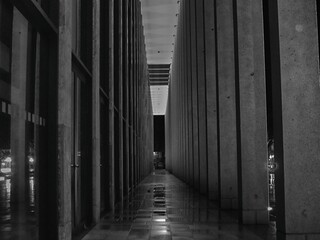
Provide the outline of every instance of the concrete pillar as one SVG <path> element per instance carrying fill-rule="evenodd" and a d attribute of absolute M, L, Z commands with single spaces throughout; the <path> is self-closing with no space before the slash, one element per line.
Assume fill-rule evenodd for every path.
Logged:
<path fill-rule="evenodd" d="M 26 214 L 27 208 L 26 196 L 27 192 L 26 175 L 26 124 L 25 117 L 26 109 L 26 92 L 28 57 L 28 21 L 15 7 L 13 12 L 12 35 L 12 53 L 11 76 L 11 106 L 10 129 L 10 142 L 12 170 L 12 196 L 11 200 L 12 204 L 12 218 L 14 237 L 16 239 L 23 239 L 27 232 L 25 226 L 27 222 Z"/>
<path fill-rule="evenodd" d="M 236 62 L 239 66 L 237 76 L 239 96 L 240 124 L 241 157 L 239 160 L 239 185 L 241 197 L 239 195 L 240 221 L 246 224 L 266 224 L 269 222 L 268 209 L 268 183 L 267 160 L 267 138 L 266 93 L 264 59 L 264 43 L 262 5 L 262 0 L 252 0 L 248 1 L 242 0 L 237 0 L 234 10 L 237 18 L 237 42 L 236 44 L 238 55 Z"/>
<path fill-rule="evenodd" d="M 181 178 L 184 182 L 185 180 L 185 152 L 186 150 L 184 144 L 185 140 L 184 123 L 185 116 L 184 115 L 184 79 L 184 61 L 183 63 L 184 52 L 183 48 L 184 42 L 183 36 L 184 30 L 184 13 L 180 11 L 179 22 L 178 26 L 180 31 L 179 36 L 180 36 L 179 43 L 180 41 L 179 48 L 179 80 L 180 86 L 178 90 L 180 102 L 180 112 L 179 116 L 180 124 L 180 159 L 181 165 L 180 169 L 181 173 Z M 185 2 L 180 2 L 180 6 L 183 10 L 184 3 Z"/>
<path fill-rule="evenodd" d="M 132 0 L 130 0 L 130 16 L 131 16 L 129 21 L 131 30 L 130 33 L 130 56 L 131 54 L 130 61 L 129 85 L 130 97 L 129 115 L 130 133 L 130 165 L 129 163 L 130 169 L 130 188 L 131 190 L 134 186 L 134 146 L 133 139 L 134 141 L 133 120 L 133 94 L 134 74 L 134 31 L 133 33 L 134 25 L 134 4 Z"/>
<path fill-rule="evenodd" d="M 204 0 L 204 14 L 205 54 L 206 83 L 207 126 L 207 130 L 208 172 L 208 195 L 209 199 L 214 200 L 218 200 L 219 196 L 219 181 L 218 177 L 219 175 L 218 152 L 217 115 L 217 81 L 216 74 L 217 76 L 216 65 L 216 49 L 215 8 L 214 1 L 208 0 Z"/>
<path fill-rule="evenodd" d="M 72 67 L 71 60 L 71 8 L 72 10 L 71 1 L 67 0 L 60 0 L 59 9 L 59 15 L 58 60 L 58 118 L 57 123 L 58 127 L 57 132 L 58 132 L 57 141 L 58 146 L 57 155 L 58 156 L 57 163 L 57 183 L 58 191 L 57 189 L 58 217 L 58 239 L 64 240 L 71 239 L 71 233 L 72 229 L 71 222 L 71 171 L 72 142 L 71 137 L 72 115 L 72 90 L 73 88 L 71 79 L 72 79 L 71 71 Z"/>
<path fill-rule="evenodd" d="M 123 178 L 123 140 L 124 142 L 123 135 L 123 93 L 122 89 L 123 75 L 123 44 L 122 46 L 123 40 L 123 13 L 122 9 L 123 5 L 123 1 L 122 0 L 118 0 L 118 4 L 119 8 L 117 13 L 118 17 L 117 19 L 119 28 L 114 30 L 117 32 L 119 44 L 119 48 L 117 49 L 118 53 L 119 59 L 115 59 L 115 61 L 118 61 L 118 79 L 114 80 L 117 81 L 119 85 L 119 89 L 118 96 L 114 96 L 118 98 L 119 107 L 118 105 L 118 114 L 119 116 L 118 121 L 119 129 L 117 129 L 119 135 L 118 140 L 119 138 L 119 143 L 115 143 L 115 147 L 117 147 L 119 152 L 119 159 L 115 159 L 115 161 L 119 161 L 119 171 L 118 175 L 114 176 L 119 179 L 119 189 L 116 189 L 116 191 L 120 191 L 120 195 L 119 193 L 120 199 L 119 199 L 122 203 L 123 199 L 123 189 L 124 185 Z"/>
<path fill-rule="evenodd" d="M 177 111 L 176 119 L 178 132 L 177 135 L 177 150 L 178 155 L 176 160 L 177 164 L 176 170 L 177 170 L 178 177 L 183 180 L 183 174 L 182 153 L 182 140 L 183 142 L 182 135 L 182 107 L 181 90 L 182 86 L 181 81 L 181 57 L 182 53 L 181 48 L 181 40 L 182 22 L 181 15 L 183 14 L 180 14 L 179 22 L 177 26 L 177 40 L 176 45 L 177 57 L 175 60 L 177 63 L 177 72 L 176 76 L 177 86 L 175 89 L 176 94 L 177 98 L 177 106 L 176 113 Z"/>
<path fill-rule="evenodd" d="M 190 12 L 190 1 L 186 1 L 185 5 L 186 5 L 185 9 L 186 15 L 186 59 L 186 68 L 185 70 L 187 74 L 186 80 L 187 82 L 187 92 L 188 98 L 187 96 L 188 126 L 188 149 L 189 161 L 188 165 L 189 171 L 189 177 L 188 182 L 192 187 L 193 185 L 193 166 L 194 162 L 193 153 L 193 110 L 192 101 L 193 103 L 192 93 L 192 86 L 191 57 L 191 30 L 190 17 L 191 19 Z"/>
<path fill-rule="evenodd" d="M 185 162 L 185 174 L 186 182 L 189 183 L 190 179 L 190 166 L 189 164 L 191 160 L 191 156 L 189 152 L 189 120 L 190 122 L 188 107 L 189 109 L 188 102 L 189 95 L 188 92 L 188 57 L 187 58 L 188 52 L 188 34 L 187 30 L 188 26 L 188 14 L 186 10 L 188 3 L 184 2 L 183 7 L 184 16 L 183 20 L 184 24 L 183 35 L 183 50 L 182 50 L 184 54 L 183 59 L 183 68 L 184 78 L 183 76 L 184 86 L 183 90 L 184 94 L 184 109 L 185 133 L 184 137 L 185 141 L 185 158 L 184 156 Z"/>
<path fill-rule="evenodd" d="M 191 19 L 190 17 L 191 31 L 191 56 L 192 62 L 191 60 L 192 85 L 191 90 L 192 88 L 193 112 L 193 151 L 194 165 L 193 167 L 194 171 L 193 176 L 194 174 L 194 187 L 197 188 L 199 187 L 199 177 L 200 179 L 199 172 L 199 142 L 198 113 L 198 94 L 197 69 L 197 64 L 196 47 L 195 49 L 196 43 L 196 23 L 195 6 L 196 0 L 190 0 L 190 13 Z"/>
<path fill-rule="evenodd" d="M 198 113 L 199 135 L 199 163 L 200 185 L 200 192 L 206 195 L 208 188 L 208 170 L 207 147 L 207 104 L 206 97 L 207 99 L 206 91 L 207 87 L 206 82 L 205 53 L 205 43 L 204 22 L 204 1 L 202 0 L 200 1 L 196 1 L 195 9 L 196 11 L 196 35 L 197 39 L 196 43 L 197 49 L 197 60 L 198 94 Z"/>
<path fill-rule="evenodd" d="M 110 198 L 110 206 L 114 211 L 115 203 L 115 175 L 114 168 L 115 170 L 114 148 L 114 93 L 114 39 L 114 0 L 109 0 L 109 58 L 109 113 L 109 164 L 110 190 L 109 188 Z"/>
<path fill-rule="evenodd" d="M 128 20 L 129 14 L 129 8 L 129 0 L 124 0 L 125 8 L 125 23 L 124 23 L 126 27 L 125 30 L 125 39 L 124 37 L 125 45 L 125 50 L 124 48 L 125 56 L 125 60 L 124 58 L 125 64 L 125 73 L 124 77 L 125 81 L 125 89 L 123 93 L 126 96 L 125 109 L 124 109 L 126 121 L 124 126 L 125 128 L 125 138 L 124 140 L 125 142 L 124 147 L 125 145 L 124 152 L 124 160 L 123 160 L 126 164 L 126 171 L 124 174 L 126 177 L 126 181 L 124 184 L 126 191 L 124 194 L 127 195 L 129 194 L 129 170 L 130 172 L 129 165 L 129 58 L 128 60 L 129 52 L 129 45 L 128 47 L 129 41 L 129 18 Z"/>
<path fill-rule="evenodd" d="M 319 49 L 316 6 L 316 1 L 292 0 L 277 1 L 278 6 L 274 3 L 269 4 L 270 15 L 274 11 L 278 16 L 270 18 L 271 38 L 277 33 L 277 29 L 273 28 L 272 22 L 278 20 L 279 31 L 277 36 L 278 44 L 272 38 L 270 45 L 274 43 L 275 48 L 271 50 L 271 55 L 277 59 L 272 61 L 272 67 L 278 70 L 272 72 L 272 88 L 274 112 L 273 116 L 274 122 L 275 159 L 279 167 L 276 174 L 277 229 L 279 239 L 295 240 L 299 239 L 320 239 L 320 210 L 319 206 L 320 198 L 320 180 L 319 176 L 320 166 L 319 156 L 320 152 L 319 142 L 320 138 L 320 127 L 319 123 L 320 115 L 319 62 Z M 274 51 L 280 50 L 277 55 Z"/>
<path fill-rule="evenodd" d="M 220 130 L 219 128 L 220 142 L 220 203 L 222 209 L 238 209 L 237 177 L 237 144 L 236 121 L 235 71 L 234 52 L 233 8 L 232 0 L 216 0 L 217 26 L 217 35 L 218 53 L 217 51 L 218 64 L 219 98 L 219 116 Z"/>
<path fill-rule="evenodd" d="M 100 140 L 100 0 L 94 0 L 93 3 L 93 46 L 92 69 L 92 95 L 93 99 L 92 104 L 92 139 L 93 137 L 92 146 L 92 168 L 93 172 L 92 175 L 93 179 L 92 183 L 93 198 L 93 222 L 96 223 L 100 220 L 100 189 L 101 189 L 100 185 L 101 181 L 100 176 L 100 157 L 101 159 L 100 150 L 101 145 Z"/>
<path fill-rule="evenodd" d="M 133 114 L 132 118 L 133 134 L 133 170 L 134 168 L 133 175 L 133 185 L 136 186 L 137 182 L 137 143 L 136 124 L 136 120 L 137 100 L 137 28 L 137 3 L 133 1 L 133 35 L 134 33 L 133 40 L 133 49 L 134 53 L 133 54 L 133 66 L 134 70 L 133 85 Z"/>
<path fill-rule="evenodd" d="M 187 21 L 186 23 L 187 15 L 187 14 L 185 10 L 186 8 L 187 3 L 186 2 L 182 2 L 180 6 L 180 17 L 181 17 L 183 22 L 182 31 L 182 47 L 181 45 L 182 51 L 182 74 L 183 88 L 181 89 L 183 96 L 183 114 L 182 118 L 183 122 L 183 129 L 184 133 L 183 138 L 183 144 L 184 152 L 183 150 L 184 170 L 184 181 L 187 182 L 189 181 L 189 167 L 188 162 L 189 164 L 190 157 L 188 153 L 188 120 L 187 113 L 188 115 L 187 106 L 187 100 L 188 96 L 187 87 L 188 86 L 187 81 L 187 59 L 186 57 L 187 53 L 186 48 L 187 50 L 186 42 L 187 40 L 186 35 Z M 181 16 L 181 12 L 182 13 L 184 14 Z"/>

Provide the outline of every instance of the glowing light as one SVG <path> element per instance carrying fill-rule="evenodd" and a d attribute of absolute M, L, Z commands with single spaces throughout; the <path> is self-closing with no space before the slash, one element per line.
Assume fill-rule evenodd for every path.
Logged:
<path fill-rule="evenodd" d="M 267 211 L 272 211 L 274 209 L 271 207 L 266 208 L 269 210 Z"/>
<path fill-rule="evenodd" d="M 153 114 L 156 115 L 164 115 L 166 111 L 167 102 L 168 94 L 168 86 L 166 85 L 161 86 L 157 85 L 152 85 L 154 86 L 150 86 L 151 92 L 152 105 L 153 109 Z"/>
<path fill-rule="evenodd" d="M 31 157 L 30 156 L 29 161 L 30 163 L 34 163 L 34 159 Z"/>
<path fill-rule="evenodd" d="M 2 167 L 1 172 L 6 174 L 11 173 L 11 168 L 3 168 Z"/>
<path fill-rule="evenodd" d="M 161 219 L 154 219 L 154 221 L 159 222 L 166 222 L 166 219 L 159 218 Z"/>
<path fill-rule="evenodd" d="M 11 157 L 7 157 L 4 161 L 4 162 L 11 163 L 12 161 Z"/>

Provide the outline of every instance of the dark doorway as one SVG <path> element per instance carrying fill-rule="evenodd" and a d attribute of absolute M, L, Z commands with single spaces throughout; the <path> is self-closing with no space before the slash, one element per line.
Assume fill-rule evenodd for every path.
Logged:
<path fill-rule="evenodd" d="M 165 120 L 163 115 L 155 115 L 154 118 L 154 165 L 155 169 L 161 169 L 165 168 Z"/>

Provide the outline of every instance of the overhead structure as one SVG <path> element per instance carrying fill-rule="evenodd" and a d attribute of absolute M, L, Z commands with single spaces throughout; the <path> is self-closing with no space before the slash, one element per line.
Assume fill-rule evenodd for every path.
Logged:
<path fill-rule="evenodd" d="M 142 8 L 142 14 L 146 46 L 148 69 L 149 67 L 149 77 L 151 88 L 151 93 L 154 115 L 164 115 L 166 107 L 170 66 L 172 62 L 172 59 L 177 26 L 177 22 L 180 8 L 180 1 L 174 0 L 141 0 Z"/>

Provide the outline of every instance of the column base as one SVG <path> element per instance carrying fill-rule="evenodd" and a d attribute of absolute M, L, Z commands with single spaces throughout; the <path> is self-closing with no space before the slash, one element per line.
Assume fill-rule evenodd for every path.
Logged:
<path fill-rule="evenodd" d="M 320 233 L 298 233 L 300 234 L 290 233 L 291 234 L 287 233 L 287 234 L 281 232 L 277 232 L 277 240 L 307 240 L 305 239 L 312 240 L 319 240 L 320 238 Z"/>
<path fill-rule="evenodd" d="M 242 224 L 269 224 L 269 213 L 267 209 L 265 210 L 242 210 L 242 220 L 241 218 Z"/>

